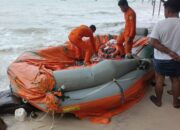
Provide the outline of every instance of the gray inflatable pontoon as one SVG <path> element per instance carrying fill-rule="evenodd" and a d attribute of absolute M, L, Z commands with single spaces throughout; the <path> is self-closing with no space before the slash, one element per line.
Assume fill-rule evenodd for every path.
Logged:
<path fill-rule="evenodd" d="M 122 89 L 125 91 L 130 87 L 139 79 L 143 77 L 149 70 L 149 68 L 145 69 L 140 69 L 141 64 L 140 60 L 136 59 L 127 59 L 123 60 L 106 60 L 99 63 L 91 67 L 85 67 L 76 69 L 68 70 L 54 71 L 53 74 L 55 78 L 56 84 L 54 88 L 55 91 L 61 90 L 63 89 L 65 97 L 69 97 L 64 99 L 61 104 L 62 106 L 66 106 L 78 104 L 103 98 L 108 97 L 119 94 L 121 94 Z M 122 88 L 121 88 L 112 80 L 115 79 Z M 149 64 L 151 63 L 145 60 L 143 61 Z"/>

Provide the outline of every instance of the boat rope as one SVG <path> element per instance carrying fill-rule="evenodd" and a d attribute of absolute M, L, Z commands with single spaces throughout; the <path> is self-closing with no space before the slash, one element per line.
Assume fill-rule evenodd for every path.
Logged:
<path fill-rule="evenodd" d="M 49 113 L 49 110 L 48 112 L 38 119 L 33 119 L 32 114 L 34 112 L 31 112 L 30 117 L 31 121 L 37 122 L 41 122 L 46 118 Z M 51 125 L 48 130 L 52 130 L 54 127 L 55 117 L 55 113 L 53 110 L 52 115 L 52 121 Z M 45 127 L 48 125 L 43 125 L 36 128 L 33 128 L 33 130 L 37 130 L 41 128 Z"/>
<path fill-rule="evenodd" d="M 52 117 L 52 122 L 51 127 L 47 130 L 52 130 L 54 128 L 55 116 L 55 112 L 53 110 Z"/>
<path fill-rule="evenodd" d="M 119 84 L 117 80 L 114 78 L 113 81 L 120 89 L 121 95 L 121 103 L 124 104 L 125 102 L 125 96 L 123 87 Z"/>
<path fill-rule="evenodd" d="M 49 113 L 49 109 L 43 116 L 37 119 L 34 119 L 33 116 L 33 112 L 30 113 L 30 120 L 36 122 L 41 122 L 46 118 Z"/>

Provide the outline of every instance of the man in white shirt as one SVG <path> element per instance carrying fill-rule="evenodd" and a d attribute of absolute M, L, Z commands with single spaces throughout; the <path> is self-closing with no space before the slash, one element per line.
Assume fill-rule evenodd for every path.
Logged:
<path fill-rule="evenodd" d="M 169 0 L 165 2 L 164 3 L 164 7 L 165 11 L 164 12 L 166 19 L 163 20 L 157 23 L 153 29 L 151 35 L 150 34 L 151 42 L 152 44 L 155 49 L 154 50 L 154 66 L 156 74 L 156 85 L 155 90 L 156 96 L 152 95 L 150 99 L 155 105 L 160 107 L 162 105 L 162 101 L 163 87 L 165 76 L 169 76 L 171 80 L 172 84 L 173 104 L 174 108 L 179 108 L 180 106 L 180 99 L 178 99 L 180 90 L 180 79 L 179 81 L 180 73 L 180 20 L 179 16 L 180 8 L 180 0 Z"/>

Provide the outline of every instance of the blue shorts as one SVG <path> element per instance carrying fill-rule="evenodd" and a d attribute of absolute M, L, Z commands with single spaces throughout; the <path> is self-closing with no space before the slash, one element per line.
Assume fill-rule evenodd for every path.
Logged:
<path fill-rule="evenodd" d="M 154 59 L 154 67 L 156 72 L 162 75 L 173 77 L 180 77 L 180 61 L 168 60 L 162 60 Z"/>

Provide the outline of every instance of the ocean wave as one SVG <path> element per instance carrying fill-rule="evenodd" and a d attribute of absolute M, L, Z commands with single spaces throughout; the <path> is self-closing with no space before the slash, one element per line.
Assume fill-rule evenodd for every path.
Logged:
<path fill-rule="evenodd" d="M 1 48 L 0 51 L 1 53 L 14 52 L 20 51 L 24 50 L 24 51 L 28 49 L 24 47 L 23 48 L 19 48 L 9 47 L 7 48 Z"/>
<path fill-rule="evenodd" d="M 97 14 L 95 15 L 99 14 L 108 15 L 114 15 L 118 13 L 116 12 L 104 11 L 92 11 L 94 12 L 89 12 L 89 14 Z"/>
<path fill-rule="evenodd" d="M 30 28 L 16 29 L 10 29 L 11 31 L 16 33 L 23 34 L 33 34 L 31 33 L 42 34 L 47 33 L 51 30 L 47 28 L 34 28 L 32 27 Z"/>
<path fill-rule="evenodd" d="M 47 15 L 52 16 L 65 17 L 73 16 L 71 17 L 76 16 L 81 16 L 79 17 L 86 15 L 86 13 L 82 14 L 83 13 L 73 12 L 66 12 L 62 13 L 55 11 L 57 12 L 52 11 L 54 12 L 47 11 Z"/>
<path fill-rule="evenodd" d="M 97 25 L 101 28 L 107 27 L 105 28 L 111 27 L 115 27 L 121 25 L 125 24 L 124 23 L 124 22 L 117 21 L 119 22 L 110 22 L 98 23 Z"/>
<path fill-rule="evenodd" d="M 33 44 L 29 45 L 15 45 L 17 46 L 10 45 L 12 46 L 8 45 L 0 48 L 0 52 L 11 52 L 24 51 L 36 49 L 41 48 L 45 45 L 43 44 Z"/>
<path fill-rule="evenodd" d="M 54 15 L 62 17 L 60 16 L 65 17 L 67 17 L 72 16 L 70 17 L 77 16 L 81 16 L 79 17 L 86 15 L 84 14 L 66 14 L 62 13 L 64 14 L 54 14 Z"/>
<path fill-rule="evenodd" d="M 13 45 L 2 46 L 0 49 L 1 54 L 2 53 L 11 52 L 22 52 L 30 50 L 38 50 L 38 49 L 50 46 L 56 46 L 64 44 L 64 41 L 60 40 L 54 40 L 50 41 L 42 43 L 37 43 L 37 44 L 35 43 L 31 44 Z"/>

